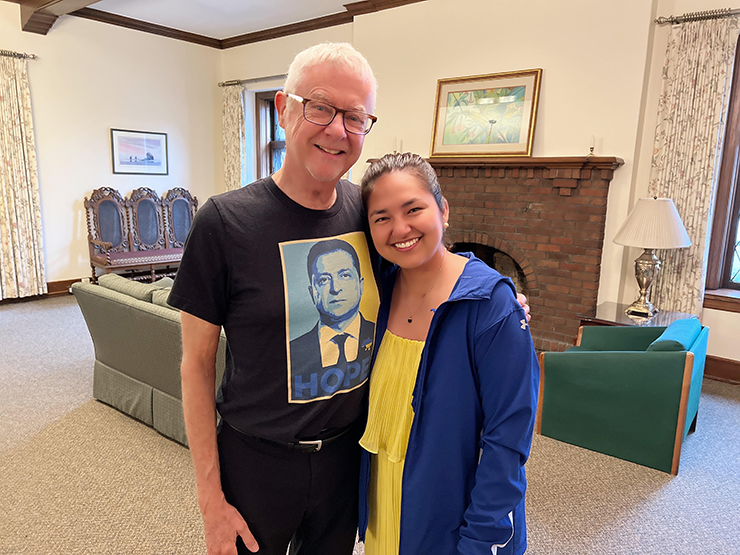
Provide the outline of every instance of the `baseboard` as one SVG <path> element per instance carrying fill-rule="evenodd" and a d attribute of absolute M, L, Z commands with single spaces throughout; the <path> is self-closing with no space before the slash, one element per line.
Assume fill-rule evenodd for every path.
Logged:
<path fill-rule="evenodd" d="M 72 284 L 88 278 L 78 278 L 76 279 L 64 280 L 52 282 L 47 282 L 47 293 L 45 294 L 31 296 L 18 298 L 9 298 L 0 300 L 0 304 L 7 304 L 37 300 L 51 297 L 69 294 L 69 290 Z"/>
<path fill-rule="evenodd" d="M 83 278 L 77 278 L 79 279 L 61 280 L 62 281 L 48 282 L 47 285 L 47 296 L 53 296 L 57 295 L 68 294 L 70 288 L 73 283 L 82 281 Z"/>
<path fill-rule="evenodd" d="M 740 361 L 707 355 L 705 365 L 704 375 L 708 378 L 729 383 L 740 384 Z"/>

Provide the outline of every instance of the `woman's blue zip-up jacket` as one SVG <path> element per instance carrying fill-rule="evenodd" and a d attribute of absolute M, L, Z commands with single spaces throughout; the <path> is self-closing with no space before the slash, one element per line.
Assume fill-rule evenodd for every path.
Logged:
<path fill-rule="evenodd" d="M 516 300 L 513 283 L 469 253 L 470 259 L 447 301 L 436 310 L 426 339 L 414 388 L 412 404 L 414 415 L 403 472 L 399 555 L 495 555 L 522 554 L 526 549 L 526 531 L 524 505 L 526 482 L 524 466 L 530 451 L 538 391 L 539 369 L 525 314 Z M 376 328 L 377 342 L 381 340 L 387 326 L 391 296 L 398 269 L 394 266 L 383 276 L 382 301 Z M 360 492 L 360 537 L 364 539 L 368 518 L 367 491 L 370 469 L 370 454 L 363 452 Z"/>

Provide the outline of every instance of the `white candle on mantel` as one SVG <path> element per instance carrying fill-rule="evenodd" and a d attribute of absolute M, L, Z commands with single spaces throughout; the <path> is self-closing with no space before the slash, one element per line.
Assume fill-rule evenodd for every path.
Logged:
<path fill-rule="evenodd" d="M 397 139 L 395 136 L 393 139 L 393 146 L 392 151 L 393 153 L 397 153 L 398 152 L 397 147 Z"/>
<path fill-rule="evenodd" d="M 593 149 L 595 148 L 595 136 L 592 135 L 591 138 L 590 144 L 590 148 Z"/>

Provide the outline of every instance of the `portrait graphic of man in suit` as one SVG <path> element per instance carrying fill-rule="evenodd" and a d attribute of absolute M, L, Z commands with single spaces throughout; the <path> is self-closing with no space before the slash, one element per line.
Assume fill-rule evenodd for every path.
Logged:
<path fill-rule="evenodd" d="M 364 288 L 364 282 L 357 253 L 351 244 L 341 239 L 329 239 L 315 243 L 307 254 L 307 268 L 309 283 L 308 292 L 318 313 L 319 320 L 311 330 L 290 342 L 291 374 L 291 399 L 298 402 L 329 397 L 338 391 L 354 389 L 366 380 L 369 373 L 374 335 L 374 323 L 366 320 L 360 312 L 360 303 Z"/>

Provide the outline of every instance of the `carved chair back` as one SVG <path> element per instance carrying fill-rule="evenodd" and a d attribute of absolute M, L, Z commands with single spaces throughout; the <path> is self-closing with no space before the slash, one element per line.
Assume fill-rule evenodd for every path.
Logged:
<path fill-rule="evenodd" d="M 173 188 L 166 193 L 162 200 L 167 231 L 169 248 L 182 248 L 188 235 L 194 217 L 198 206 L 198 200 L 194 197 L 186 190 L 182 188 Z"/>
<path fill-rule="evenodd" d="M 165 234 L 162 203 L 156 192 L 149 188 L 143 187 L 133 190 L 126 201 L 129 216 L 131 250 L 138 251 L 165 249 Z"/>
<path fill-rule="evenodd" d="M 88 230 L 88 240 L 92 254 L 99 251 L 102 247 L 101 242 L 110 243 L 111 249 L 102 249 L 110 252 L 127 252 L 129 245 L 129 239 L 127 231 L 126 208 L 125 201 L 115 189 L 103 187 L 93 191 L 90 198 L 85 198 L 84 203 L 86 214 Z"/>

